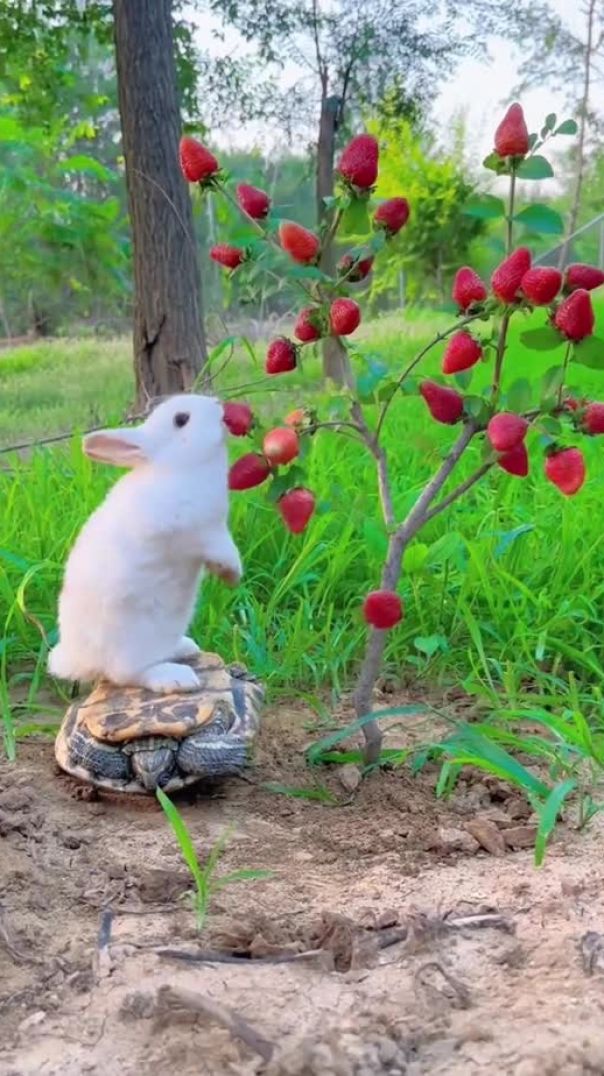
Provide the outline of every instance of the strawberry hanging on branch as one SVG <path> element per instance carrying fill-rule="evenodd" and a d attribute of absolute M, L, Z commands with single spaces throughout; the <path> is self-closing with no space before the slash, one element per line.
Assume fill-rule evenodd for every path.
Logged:
<path fill-rule="evenodd" d="M 533 202 L 518 211 L 516 203 L 519 183 L 553 176 L 550 163 L 539 151 L 552 136 L 575 133 L 573 120 L 558 125 L 551 114 L 538 134 L 530 134 L 520 103 L 510 106 L 495 132 L 493 149 L 484 166 L 508 181 L 507 206 L 493 198 L 489 204 L 489 217 L 496 202 L 505 228 L 506 253 L 487 284 L 471 265 L 458 268 L 451 293 L 459 315 L 401 370 L 385 365 L 374 395 L 362 389 L 362 354 L 351 340 L 362 322 L 362 308 L 351 290 L 369 278 L 382 249 L 399 238 L 413 211 L 403 193 L 372 205 L 379 180 L 379 143 L 372 134 L 358 134 L 343 151 L 335 172 L 339 184 L 326 234 L 317 234 L 293 221 L 274 219 L 270 197 L 258 188 L 239 183 L 234 196 L 214 154 L 192 138 L 183 138 L 179 155 L 184 178 L 236 206 L 255 234 L 246 249 L 220 243 L 210 255 L 230 273 L 243 273 L 268 250 L 280 259 L 281 274 L 298 286 L 302 300 L 290 335 L 269 341 L 265 361 L 266 381 L 254 384 L 257 391 L 278 379 L 286 388 L 289 377 L 303 365 L 305 349 L 327 339 L 345 356 L 347 367 L 347 415 L 323 423 L 311 408 L 300 406 L 272 430 L 265 430 L 249 406 L 231 399 L 225 406 L 225 421 L 233 436 L 249 438 L 250 448 L 231 466 L 230 489 L 244 491 L 264 486 L 285 528 L 296 536 L 306 532 L 318 507 L 306 480 L 305 463 L 313 435 L 325 431 L 354 438 L 373 458 L 387 548 L 381 575 L 370 594 L 359 596 L 359 610 L 368 627 L 367 642 L 354 693 L 355 708 L 365 736 L 367 764 L 379 763 L 382 737 L 373 697 L 387 641 L 404 617 L 402 567 L 404 552 L 426 524 L 451 507 L 493 469 L 524 481 L 539 456 L 546 479 L 566 497 L 575 497 L 588 477 L 580 439 L 604 434 L 604 403 L 577 399 L 567 388 L 568 373 L 576 363 L 604 369 L 604 341 L 596 336 L 591 292 L 604 284 L 604 272 L 590 265 L 574 264 L 564 270 L 535 264 L 528 245 L 514 242 L 519 228 L 534 229 L 539 219 L 563 224 L 551 208 Z M 394 401 L 414 387 L 425 403 L 427 418 L 452 429 L 450 449 L 403 518 L 393 490 L 383 432 Z M 527 349 L 552 350 L 556 364 L 541 387 L 537 382 L 528 394 L 509 383 L 506 368 L 510 322 L 524 319 L 533 311 L 541 311 L 542 325 L 525 328 L 520 337 Z M 323 255 L 350 216 L 371 228 L 362 246 L 342 253 L 333 277 L 322 271 Z M 441 377 L 416 379 L 427 354 L 441 347 Z M 487 386 L 475 394 L 467 392 L 474 371 L 479 366 L 487 370 Z M 480 448 L 480 459 L 455 483 L 454 476 L 467 452 L 474 456 L 474 445 Z"/>

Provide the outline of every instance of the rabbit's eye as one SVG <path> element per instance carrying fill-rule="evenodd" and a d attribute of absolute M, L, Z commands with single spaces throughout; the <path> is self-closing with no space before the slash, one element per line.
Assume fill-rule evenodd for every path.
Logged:
<path fill-rule="evenodd" d="M 181 428 L 185 426 L 188 422 L 190 417 L 189 413 L 181 412 L 174 415 L 174 424 L 177 428 Z"/>

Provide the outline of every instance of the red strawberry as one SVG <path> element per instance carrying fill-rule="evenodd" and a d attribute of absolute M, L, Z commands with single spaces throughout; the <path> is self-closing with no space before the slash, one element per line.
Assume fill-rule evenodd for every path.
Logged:
<path fill-rule="evenodd" d="M 576 289 L 561 303 L 554 316 L 554 324 L 567 339 L 574 342 L 579 342 L 593 333 L 595 321 L 594 313 L 589 292 L 584 289 Z"/>
<path fill-rule="evenodd" d="M 497 464 L 509 474 L 519 477 L 526 477 L 529 472 L 529 464 L 528 455 L 525 443 L 522 441 L 506 452 L 505 452 L 498 457 Z"/>
<path fill-rule="evenodd" d="M 377 209 L 374 215 L 374 223 L 378 226 L 383 228 L 387 234 L 391 237 L 397 234 L 406 223 L 409 218 L 410 212 L 408 200 L 402 197 L 396 197 L 388 200 L 382 203 Z"/>
<path fill-rule="evenodd" d="M 487 297 L 487 289 L 483 282 L 476 272 L 471 267 L 463 267 L 458 270 L 454 280 L 452 292 L 452 298 L 459 306 L 461 311 L 465 311 L 474 303 L 482 303 Z"/>
<path fill-rule="evenodd" d="M 181 170 L 185 178 L 190 182 L 198 182 L 207 180 L 218 173 L 220 167 L 215 157 L 207 148 L 194 138 L 185 136 L 180 139 L 179 155 Z"/>
<path fill-rule="evenodd" d="M 367 190 L 373 187 L 377 179 L 379 150 L 378 142 L 373 136 L 365 133 L 354 137 L 344 149 L 337 168 L 339 175 L 354 186 L 362 190 Z"/>
<path fill-rule="evenodd" d="M 260 189 L 250 185 L 242 183 L 238 185 L 236 190 L 238 203 L 241 209 L 250 217 L 255 220 L 263 220 L 267 215 L 270 208 L 270 199 L 268 195 Z"/>
<path fill-rule="evenodd" d="M 337 267 L 338 275 L 346 277 L 347 281 L 351 283 L 356 283 L 365 279 L 371 271 L 374 260 L 374 255 L 369 254 L 365 257 L 355 257 L 350 254 L 345 254 L 339 261 Z"/>
<path fill-rule="evenodd" d="M 232 271 L 238 268 L 245 260 L 245 251 L 227 244 L 219 244 L 214 246 L 210 250 L 210 256 L 215 262 Z"/>
<path fill-rule="evenodd" d="M 320 241 L 316 235 L 297 223 L 288 221 L 282 221 L 279 227 L 279 237 L 282 248 L 286 251 L 295 262 L 302 264 L 310 264 L 317 260 L 320 249 Z"/>
<path fill-rule="evenodd" d="M 527 155 L 529 148 L 529 135 L 524 116 L 523 110 L 520 104 L 516 103 L 510 106 L 495 133 L 495 151 L 501 157 L 513 157 Z"/>
<path fill-rule="evenodd" d="M 468 332 L 462 331 L 453 335 L 449 341 L 443 358 L 442 369 L 445 374 L 454 374 L 470 368 L 479 361 L 483 353 L 481 345 Z"/>
<path fill-rule="evenodd" d="M 359 306 L 354 300 L 347 298 L 339 298 L 332 303 L 330 309 L 330 327 L 332 335 L 341 336 L 349 335 L 354 332 L 359 325 L 361 320 L 361 311 Z"/>
<path fill-rule="evenodd" d="M 287 528 L 291 533 L 298 534 L 304 531 L 315 509 L 315 498 L 310 490 L 300 487 L 291 490 L 282 496 L 277 503 L 278 509 Z"/>
<path fill-rule="evenodd" d="M 520 247 L 500 264 L 491 277 L 491 285 L 495 294 L 502 302 L 511 303 L 515 301 L 523 278 L 531 266 L 531 254 L 527 248 Z"/>
<path fill-rule="evenodd" d="M 268 348 L 265 367 L 267 373 L 273 375 L 288 372 L 296 368 L 298 350 L 296 345 L 291 341 L 285 337 L 281 336 L 273 340 L 270 344 Z"/>
<path fill-rule="evenodd" d="M 226 402 L 223 408 L 224 421 L 231 434 L 235 436 L 246 436 L 250 431 L 254 422 L 252 410 L 248 404 L 236 402 Z"/>
<path fill-rule="evenodd" d="M 320 309 L 315 307 L 306 307 L 301 310 L 296 321 L 294 328 L 294 335 L 302 342 L 307 343 L 315 341 L 319 339 L 323 336 L 322 317 Z"/>
<path fill-rule="evenodd" d="M 239 458 L 230 468 L 228 484 L 230 490 L 242 491 L 255 487 L 263 483 L 270 473 L 271 468 L 265 457 L 257 453 L 249 453 Z"/>
<path fill-rule="evenodd" d="M 545 472 L 547 479 L 555 485 L 565 496 L 571 496 L 577 493 L 583 484 L 586 476 L 585 465 L 582 453 L 577 448 L 567 448 L 554 451 L 547 455 L 545 461 Z"/>
<path fill-rule="evenodd" d="M 560 291 L 562 284 L 562 274 L 558 269 L 549 267 L 535 267 L 527 271 L 521 279 L 521 289 L 526 298 L 535 306 L 549 305 Z"/>
<path fill-rule="evenodd" d="M 487 426 L 487 436 L 492 447 L 498 452 L 506 452 L 515 447 L 524 440 L 529 424 L 522 416 L 512 413 L 501 412 L 492 417 Z"/>
<path fill-rule="evenodd" d="M 462 396 L 454 390 L 432 381 L 428 380 L 421 383 L 419 391 L 425 401 L 432 416 L 436 421 L 449 425 L 456 424 L 462 416 L 464 403 Z"/>
<path fill-rule="evenodd" d="M 590 291 L 601 286 L 604 282 L 604 271 L 588 264 L 577 263 L 568 266 L 565 273 L 564 284 L 566 290 L 571 291 L 579 288 Z"/>
<path fill-rule="evenodd" d="M 369 593 L 366 597 L 363 604 L 363 615 L 366 622 L 380 630 L 386 630 L 395 626 L 403 618 L 403 604 L 398 594 L 389 590 L 376 590 Z"/>
<path fill-rule="evenodd" d="M 576 412 L 581 407 L 581 401 L 572 396 L 568 396 L 562 401 L 562 406 L 564 410 L 572 412 Z"/>
<path fill-rule="evenodd" d="M 582 419 L 582 425 L 584 430 L 590 434 L 595 435 L 604 434 L 604 403 L 595 402 L 589 404 L 586 409 Z"/>
<path fill-rule="evenodd" d="M 285 427 L 277 427 L 265 435 L 263 442 L 263 453 L 273 466 L 284 465 L 292 461 L 299 454 L 300 446 L 298 437 L 293 429 Z"/>

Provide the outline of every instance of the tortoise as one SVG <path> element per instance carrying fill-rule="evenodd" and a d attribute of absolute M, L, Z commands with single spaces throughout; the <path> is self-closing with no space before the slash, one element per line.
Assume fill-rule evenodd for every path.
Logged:
<path fill-rule="evenodd" d="M 261 684 L 240 665 L 226 665 L 218 655 L 202 652 L 190 662 L 200 680 L 200 688 L 190 693 L 154 694 L 146 689 L 131 687 L 119 688 L 105 681 L 101 682 L 87 698 L 73 702 L 66 713 L 55 742 L 55 757 L 60 767 L 70 775 L 104 789 L 129 793 L 152 793 L 158 786 L 167 791 L 177 790 L 202 779 L 213 779 L 239 774 L 247 764 L 250 746 L 258 730 L 264 693 Z"/>

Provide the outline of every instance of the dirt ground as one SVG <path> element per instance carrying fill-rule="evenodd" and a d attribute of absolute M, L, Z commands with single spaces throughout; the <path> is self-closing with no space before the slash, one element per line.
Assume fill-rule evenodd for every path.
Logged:
<path fill-rule="evenodd" d="M 0 767 L 0 1073 L 4 1076 L 133 1076 L 137 1074 L 311 1076 L 357 1076 L 496 1073 L 523 1076 L 604 1074 L 604 912 L 604 827 L 596 822 L 584 835 L 562 826 L 541 871 L 532 868 L 532 822 L 525 804 L 496 781 L 471 774 L 448 805 L 434 800 L 434 771 L 384 773 L 362 785 L 352 803 L 336 770 L 320 776 L 341 801 L 337 806 L 286 798 L 260 787 L 269 780 L 296 786 L 311 784 L 301 750 L 312 737 L 300 712 L 283 708 L 266 716 L 251 779 L 185 795 L 178 803 L 202 854 L 231 823 L 235 828 L 223 862 L 224 872 L 245 867 L 272 870 L 271 879 L 228 886 L 217 895 L 204 935 L 198 938 L 186 892 L 189 880 L 163 815 L 153 799 L 95 797 L 56 771 L 51 744 L 30 742 L 21 747 L 17 765 Z M 230 960 L 185 961 L 202 947 Z M 420 735 L 423 718 L 411 722 L 412 734 Z"/>

